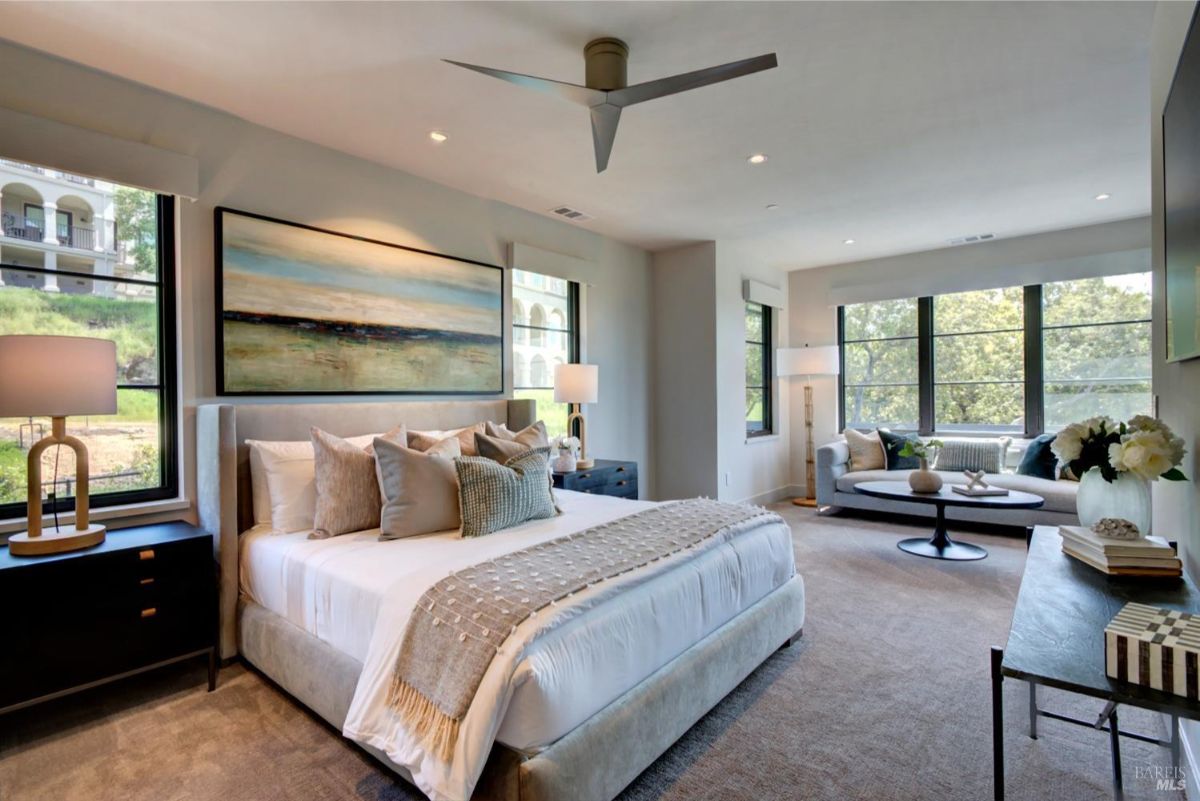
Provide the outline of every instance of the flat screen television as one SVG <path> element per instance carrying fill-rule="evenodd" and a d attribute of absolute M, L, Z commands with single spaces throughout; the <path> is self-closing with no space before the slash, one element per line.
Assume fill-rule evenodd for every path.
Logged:
<path fill-rule="evenodd" d="M 1200 16 L 1194 14 L 1163 114 L 1163 166 L 1165 222 L 1165 246 L 1166 354 L 1169 362 L 1200 357 L 1200 35 L 1197 31 Z"/>

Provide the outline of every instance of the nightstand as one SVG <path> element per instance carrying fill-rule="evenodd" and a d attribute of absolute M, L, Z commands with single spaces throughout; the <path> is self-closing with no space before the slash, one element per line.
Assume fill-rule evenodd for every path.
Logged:
<path fill-rule="evenodd" d="M 188 523 L 168 523 L 110 531 L 104 543 L 86 550 L 40 557 L 14 556 L 0 547 L 0 607 L 4 612 L 0 666 L 0 714 L 189 658 L 207 656 L 210 692 L 216 685 L 217 588 L 212 536 Z"/>
<path fill-rule="evenodd" d="M 636 462 L 597 459 L 593 468 L 553 474 L 553 484 L 555 488 L 632 499 L 638 499 L 638 475 Z"/>

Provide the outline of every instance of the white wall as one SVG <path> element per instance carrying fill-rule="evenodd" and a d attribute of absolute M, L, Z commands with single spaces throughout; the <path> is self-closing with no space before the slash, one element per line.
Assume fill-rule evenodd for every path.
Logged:
<path fill-rule="evenodd" d="M 197 157 L 200 163 L 201 191 L 196 202 L 179 201 L 181 399 L 185 409 L 185 491 L 193 496 L 194 405 L 215 400 L 213 208 L 221 205 L 504 266 L 508 242 L 516 241 L 590 262 L 584 335 L 589 360 L 601 366 L 601 401 L 588 409 L 590 448 L 595 456 L 638 460 L 645 476 L 642 495 L 653 497 L 653 467 L 650 460 L 650 265 L 648 253 L 562 222 L 474 196 L 247 123 L 230 115 L 10 44 L 0 43 L 0 74 L 22 77 L 20 81 L 0 82 L 0 106 Z M 239 403 L 271 401 L 239 398 L 227 401 Z"/>
<path fill-rule="evenodd" d="M 794 271 L 789 274 L 790 340 L 793 345 L 836 345 L 836 307 L 848 303 L 1065 280 L 1150 270 L 1150 225 L 1147 217 L 1104 224 L 879 259 Z M 814 379 L 814 438 L 818 447 L 837 434 L 837 380 L 833 377 Z M 791 464 L 793 484 L 804 485 L 806 465 L 802 441 L 792 442 Z M 792 394 L 791 417 L 794 431 L 801 432 L 804 420 L 802 392 L 798 389 Z"/>
<path fill-rule="evenodd" d="M 1182 468 L 1191 481 L 1184 483 L 1156 481 L 1153 494 L 1153 516 L 1155 533 L 1178 540 L 1189 574 L 1194 578 L 1200 577 L 1200 478 L 1197 471 L 1200 442 L 1200 360 L 1172 363 L 1165 362 L 1165 285 L 1162 130 L 1161 115 L 1195 5 L 1191 2 L 1159 2 L 1156 9 L 1151 50 L 1151 107 L 1148 111 L 1151 121 L 1152 173 L 1152 218 L 1154 286 L 1154 362 L 1153 383 L 1159 414 L 1187 443 L 1188 452 Z M 1186 720 L 1182 725 L 1188 754 L 1200 754 L 1200 724 Z"/>

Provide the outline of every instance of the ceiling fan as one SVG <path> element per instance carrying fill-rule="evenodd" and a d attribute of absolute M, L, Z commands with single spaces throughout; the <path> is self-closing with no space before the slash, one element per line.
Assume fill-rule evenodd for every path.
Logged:
<path fill-rule="evenodd" d="M 607 169 L 622 109 L 635 104 L 777 67 L 777 57 L 773 53 L 633 85 L 627 86 L 628 46 L 619 39 L 606 37 L 592 40 L 584 47 L 585 67 L 585 85 L 579 85 L 445 59 L 449 63 L 525 87 L 557 96 L 590 108 L 597 174 Z"/>

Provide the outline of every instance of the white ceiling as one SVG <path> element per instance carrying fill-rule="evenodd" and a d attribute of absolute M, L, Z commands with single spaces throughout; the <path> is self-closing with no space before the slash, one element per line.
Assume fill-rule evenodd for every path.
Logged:
<path fill-rule="evenodd" d="M 543 213 L 564 203 L 596 217 L 582 226 L 653 250 L 695 240 L 746 240 L 771 265 L 792 269 L 940 247 L 953 237 L 987 232 L 1003 237 L 1143 215 L 1149 213 L 1149 39 L 1155 3 L 758 3 L 582 2 L 510 3 L 0 3 L 0 33 L 6 38 L 233 113 L 248 120 L 479 195 Z M 582 45 L 601 34 L 618 36 L 630 44 L 630 83 L 776 51 L 780 68 L 632 107 L 624 113 L 608 172 L 595 174 L 587 112 L 579 107 L 443 63 L 444 57 L 582 84 Z M 426 137 L 431 128 L 449 132 L 450 141 L 435 147 Z M 770 154 L 767 165 L 751 168 L 744 159 L 756 151 Z"/>

